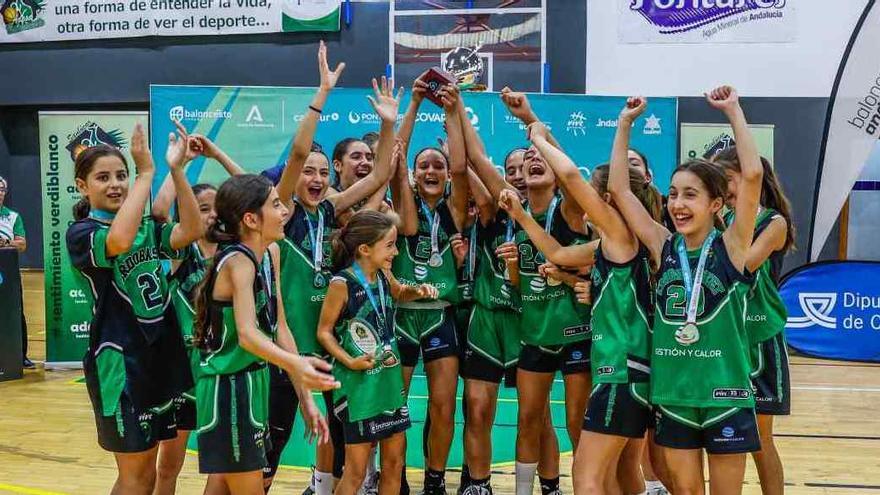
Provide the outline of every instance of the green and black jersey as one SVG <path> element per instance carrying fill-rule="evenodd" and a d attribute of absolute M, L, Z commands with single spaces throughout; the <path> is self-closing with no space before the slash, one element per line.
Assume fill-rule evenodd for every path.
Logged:
<path fill-rule="evenodd" d="M 516 222 L 508 216 L 506 212 L 499 210 L 493 220 L 485 226 L 478 222 L 476 252 L 476 279 L 474 285 L 474 298 L 477 303 L 488 309 L 520 310 L 520 303 L 518 294 L 506 278 L 506 263 L 495 254 L 495 250 L 501 245 L 508 241 L 507 236 L 509 231 L 512 236 L 511 241 L 515 240 L 517 229 Z"/>
<path fill-rule="evenodd" d="M 184 252 L 171 249 L 170 240 L 174 225 L 158 223 L 148 217 L 144 217 L 129 251 L 114 257 L 107 257 L 106 244 L 111 224 L 90 217 L 75 222 L 68 228 L 66 239 L 71 262 L 86 279 L 94 302 L 88 350 L 84 359 L 85 374 L 98 386 L 101 404 L 94 404 L 95 410 L 105 417 L 116 413 L 122 394 L 126 393 L 136 409 L 142 411 L 164 404 L 192 387 L 192 378 L 174 312 L 170 307 L 169 287 L 159 259 L 181 258 Z"/>
<path fill-rule="evenodd" d="M 280 250 L 281 279 L 284 286 L 283 301 L 287 322 L 300 353 L 304 355 L 324 356 L 326 353 L 316 341 L 317 327 L 323 302 L 331 276 L 329 269 L 331 265 L 331 250 L 330 239 L 333 232 L 338 227 L 335 209 L 332 202 L 325 199 L 319 203 L 315 213 L 309 212 L 301 203 L 297 203 L 292 216 L 285 227 L 285 238 L 279 242 Z M 315 269 L 313 238 L 320 223 L 323 223 L 322 262 L 319 271 Z"/>
<path fill-rule="evenodd" d="M 392 271 L 399 282 L 406 285 L 419 285 L 425 283 L 433 285 L 439 291 L 438 300 L 456 304 L 460 299 L 456 265 L 450 244 L 450 238 L 458 232 L 446 197 L 440 200 L 432 212 L 426 202 L 416 193 L 415 202 L 418 214 L 418 232 L 413 236 L 398 236 L 398 248 L 400 252 L 393 260 Z M 438 218 L 437 246 L 439 257 L 439 266 L 432 266 L 432 230 L 434 217 Z M 426 209 L 431 213 L 431 219 L 426 214 Z"/>
<path fill-rule="evenodd" d="M 606 259 L 599 244 L 596 250 L 595 263 L 591 273 L 592 281 L 591 295 L 593 303 L 591 318 L 592 339 L 591 358 L 593 383 L 649 382 L 650 370 L 650 340 L 653 306 L 650 278 L 649 253 L 642 245 L 635 257 L 626 263 L 618 264 Z"/>
<path fill-rule="evenodd" d="M 757 270 L 754 274 L 754 282 L 749 294 L 746 319 L 746 328 L 750 343 L 757 344 L 773 337 L 784 330 L 787 319 L 787 310 L 778 292 L 778 284 L 784 258 L 785 252 L 781 250 L 773 252 Z M 756 240 L 779 214 L 773 209 L 761 209 L 756 218 L 756 224 L 753 239 Z M 725 222 L 728 227 L 732 224 L 734 217 L 732 210 L 725 217 Z"/>
<path fill-rule="evenodd" d="M 232 301 L 216 301 L 211 297 L 214 287 L 209 283 L 204 288 L 208 295 L 208 326 L 205 330 L 205 344 L 200 350 L 200 377 L 234 374 L 251 366 L 266 364 L 263 359 L 247 351 L 240 346 Z M 213 270 L 218 273 L 230 258 L 237 255 L 245 256 L 253 263 L 255 270 L 253 292 L 259 330 L 274 342 L 277 328 L 277 303 L 274 279 L 274 267 L 268 249 L 262 260 L 258 262 L 253 252 L 247 247 L 241 244 L 230 244 L 219 247 L 214 259 Z"/>
<path fill-rule="evenodd" d="M 585 340 L 590 338 L 590 306 L 578 303 L 573 289 L 560 281 L 544 278 L 538 273 L 539 266 L 546 262 L 545 256 L 534 245 L 524 230 L 518 230 L 515 234 L 515 241 L 518 246 L 519 256 L 520 290 L 522 313 L 521 333 L 522 341 L 526 344 L 537 346 L 565 345 Z M 549 234 L 563 246 L 588 243 L 588 237 L 571 230 L 559 208 L 555 208 L 550 223 Z M 532 216 L 539 225 L 545 225 L 547 212 Z"/>
<path fill-rule="evenodd" d="M 685 325 L 688 302 L 677 247 L 685 239 L 679 234 L 673 234 L 664 244 L 657 278 L 651 366 L 652 404 L 701 408 L 710 407 L 754 407 L 754 402 L 749 375 L 748 341 L 745 328 L 746 299 L 752 280 L 732 266 L 722 235 L 717 235 L 709 249 L 697 309 L 696 322 L 699 332 L 698 340 L 688 345 L 680 344 L 675 337 L 676 331 Z M 686 252 L 691 273 L 695 273 L 700 254 L 700 249 Z"/>
<path fill-rule="evenodd" d="M 381 311 L 384 306 L 385 316 L 379 315 L 371 303 L 364 287 L 351 267 L 338 273 L 333 280 L 340 280 L 346 283 L 348 299 L 335 325 L 335 336 L 344 350 L 354 358 L 371 353 L 375 358 L 375 367 L 364 371 L 350 369 L 338 363 L 333 368 L 333 374 L 343 386 L 334 392 L 334 403 L 347 402 L 349 422 L 367 419 L 383 413 L 391 414 L 405 404 L 405 395 L 400 356 L 393 328 L 394 302 L 391 297 L 390 284 L 381 272 L 377 273 L 375 282 L 368 285 Z"/>

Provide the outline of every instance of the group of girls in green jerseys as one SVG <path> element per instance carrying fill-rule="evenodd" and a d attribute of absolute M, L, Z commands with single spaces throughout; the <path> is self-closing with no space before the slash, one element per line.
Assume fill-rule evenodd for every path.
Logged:
<path fill-rule="evenodd" d="M 82 195 L 66 237 L 72 263 L 83 276 L 94 299 L 94 318 L 84 367 L 101 447 L 114 453 L 119 473 L 112 494 L 174 494 L 191 431 L 198 432 L 199 470 L 207 475 L 206 495 L 268 493 L 299 410 L 308 441 L 317 440 L 310 494 L 408 494 L 405 433 L 413 424 L 407 400 L 420 359 L 429 390 L 423 437 L 425 495 L 444 494 L 458 406 L 465 420 L 459 494 L 492 494 L 492 436 L 501 385 L 517 388 L 514 482 L 517 495 L 532 494 L 537 476 L 542 495 L 560 494 L 560 447 L 550 413 L 550 393 L 559 373 L 564 387 L 564 429 L 574 450 L 571 476 L 576 494 L 697 494 L 705 492 L 704 461 L 707 457 L 711 493 L 741 493 L 747 452 L 753 454 L 764 494 L 783 493 L 783 468 L 773 441 L 773 416 L 789 414 L 789 375 L 783 328 L 787 316 L 777 291 L 783 256 L 795 242 L 790 208 L 769 162 L 758 155 L 735 89 L 722 85 L 706 95 L 708 104 L 723 113 L 732 127 L 737 145 L 708 159 L 690 160 L 674 169 L 667 198 L 652 185 L 648 157 L 629 147 L 631 128 L 648 104 L 644 97 L 629 98 L 621 112 L 608 164 L 594 166 L 587 180 L 533 110 L 526 95 L 504 88 L 500 100 L 525 129 L 525 146 L 512 147 L 498 167 L 491 160 L 454 84 L 435 92 L 445 115 L 445 135 L 437 147 L 409 150 L 420 107 L 431 89 L 421 77 L 414 82 L 408 107 L 397 125 L 401 95 L 385 77 L 374 81 L 370 102 L 381 123 L 369 142 L 352 137 L 337 143 L 330 158 L 314 140 L 321 114 L 345 67 L 330 68 L 324 43 L 318 49 L 319 85 L 295 133 L 287 160 L 274 179 L 247 173 L 207 137 L 189 133 L 179 122 L 168 140 L 167 177 L 147 210 L 156 169 L 141 127 L 135 128 L 130 149 L 137 173 L 132 183 L 123 153 L 104 145 L 84 150 L 75 161 L 76 186 Z M 195 159 L 218 161 L 231 176 L 219 186 L 188 183 L 184 168 Z M 460 402 L 456 396 L 460 376 L 465 384 Z M 312 392 L 324 394 L 321 408 Z"/>

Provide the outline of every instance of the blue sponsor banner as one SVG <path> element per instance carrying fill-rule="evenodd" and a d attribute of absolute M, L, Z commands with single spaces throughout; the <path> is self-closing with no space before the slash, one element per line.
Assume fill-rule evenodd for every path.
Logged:
<path fill-rule="evenodd" d="M 189 131 L 204 134 L 213 140 L 248 171 L 256 172 L 284 162 L 298 124 L 314 93 L 314 88 L 187 86 L 151 86 L 151 108 L 150 113 L 152 148 L 157 160 L 156 187 L 168 171 L 163 159 L 167 146 L 167 136 L 173 129 L 172 118 L 179 119 Z M 535 111 L 551 129 L 563 148 L 587 175 L 589 170 L 608 161 L 619 112 L 625 102 L 625 98 L 575 95 L 534 94 L 528 96 Z M 668 189 L 670 175 L 676 164 L 678 135 L 677 98 L 652 98 L 646 112 L 634 125 L 631 143 L 648 157 L 658 188 L 664 192 Z M 324 109 L 315 139 L 329 156 L 337 142 L 347 137 L 360 137 L 371 131 L 378 131 L 379 122 L 366 97 L 373 90 L 337 88 L 331 94 Z M 510 149 L 527 145 L 525 127 L 507 112 L 497 93 L 469 93 L 464 96 L 468 115 L 484 141 L 491 158 L 499 167 Z M 409 164 L 417 151 L 427 146 L 436 146 L 438 138 L 443 137 L 444 111 L 426 100 L 421 106 L 409 150 Z M 219 183 L 226 178 L 220 166 L 205 164 L 202 158 L 188 167 L 190 181 Z M 404 95 L 399 112 L 407 109 L 408 95 Z"/>
<path fill-rule="evenodd" d="M 780 285 L 779 291 L 788 311 L 788 320 L 786 326 L 786 337 L 789 345 L 798 351 L 811 356 L 833 359 L 880 362 L 880 262 L 836 261 L 809 264 L 797 269 L 786 276 Z"/>

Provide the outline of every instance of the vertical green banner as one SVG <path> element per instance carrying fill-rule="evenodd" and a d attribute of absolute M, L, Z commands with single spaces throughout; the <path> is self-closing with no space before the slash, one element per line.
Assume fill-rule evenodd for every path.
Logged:
<path fill-rule="evenodd" d="M 695 158 L 709 158 L 718 152 L 735 144 L 732 128 L 725 124 L 682 123 L 680 131 L 680 157 L 682 162 Z M 768 159 L 770 163 L 774 163 L 774 125 L 749 125 L 755 139 L 759 154 Z"/>
<path fill-rule="evenodd" d="M 74 158 L 83 150 L 103 143 L 120 148 L 128 160 L 133 176 L 134 168 L 129 152 L 130 136 L 136 122 L 140 121 L 147 129 L 147 112 L 39 112 L 39 123 L 43 202 L 43 234 L 46 338 L 46 367 L 78 367 L 88 346 L 89 328 L 92 316 L 92 292 L 87 282 L 70 264 L 65 237 L 68 226 L 73 222 L 72 207 L 80 198 L 74 179 Z"/>

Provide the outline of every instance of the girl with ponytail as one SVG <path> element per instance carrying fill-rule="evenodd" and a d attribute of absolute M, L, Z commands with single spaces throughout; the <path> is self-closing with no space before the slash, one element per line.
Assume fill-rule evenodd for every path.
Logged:
<path fill-rule="evenodd" d="M 407 285 L 399 283 L 390 272 L 393 258 L 397 255 L 397 220 L 395 216 L 372 210 L 360 210 L 332 237 L 334 273 L 323 304 L 317 331 L 317 340 L 334 360 L 333 374 L 342 385 L 333 395 L 333 409 L 343 426 L 345 449 L 345 465 L 342 478 L 334 492 L 338 495 L 355 495 L 363 483 L 373 443 L 379 442 L 381 450 L 381 472 L 379 493 L 399 494 L 405 451 L 405 433 L 411 423 L 406 402 L 400 352 L 394 332 L 395 304 L 420 299 L 435 299 L 439 293 L 431 284 Z"/>
<path fill-rule="evenodd" d="M 187 135 L 183 129 L 171 136 L 166 157 L 172 180 L 179 192 L 180 223 L 160 223 L 143 214 L 149 197 L 155 169 L 142 127 L 138 123 L 131 137 L 131 153 L 136 165 L 137 176 L 130 188 L 128 166 L 119 150 L 103 145 L 87 149 L 78 155 L 75 165 L 75 185 L 83 197 L 74 209 L 76 221 L 67 230 L 67 245 L 72 265 L 90 282 L 95 304 L 88 351 L 84 359 L 85 376 L 96 419 L 99 443 L 104 449 L 115 453 L 119 470 L 114 493 L 151 493 L 156 475 L 157 440 L 175 432 L 162 423 L 161 413 L 171 408 L 171 401 L 192 386 L 192 377 L 174 313 L 170 308 L 168 283 L 162 273 L 160 258 L 181 258 L 184 249 L 204 233 L 195 198 L 182 169 L 188 160 L 186 152 Z"/>
<path fill-rule="evenodd" d="M 784 489 L 784 470 L 773 436 L 774 416 L 790 414 L 790 377 L 786 343 L 783 331 L 787 320 L 787 313 L 777 290 L 784 257 L 794 244 L 795 233 L 790 204 L 769 161 L 761 156 L 763 172 L 760 207 L 755 222 L 755 233 L 745 266 L 755 277 L 747 309 L 746 329 L 749 339 L 749 349 L 753 370 L 751 375 L 756 397 L 756 411 L 762 450 L 752 453 L 764 494 L 782 494 Z M 732 209 L 725 218 L 725 224 L 731 224 L 736 217 L 737 196 L 742 178 L 742 169 L 736 147 L 731 147 L 717 154 L 712 160 L 723 168 L 728 180 L 727 206 Z"/>
<path fill-rule="evenodd" d="M 310 390 L 328 390 L 338 387 L 337 383 L 328 373 L 331 367 L 319 359 L 301 357 L 286 322 L 279 279 L 279 250 L 276 243 L 284 237 L 283 228 L 288 212 L 269 180 L 262 176 L 243 174 L 228 179 L 218 190 L 215 204 L 217 218 L 208 232 L 207 239 L 219 245 L 198 296 L 194 343 L 199 350 L 199 374 L 196 385 L 200 472 L 209 474 L 205 494 L 241 494 L 264 493 L 262 472 L 267 465 L 266 442 L 269 401 L 269 376 L 267 361 L 288 374 L 300 401 L 310 437 L 325 443 L 328 439 L 328 426 L 311 399 Z M 235 418 L 251 418 L 246 422 Z"/>

